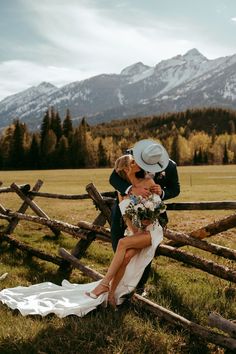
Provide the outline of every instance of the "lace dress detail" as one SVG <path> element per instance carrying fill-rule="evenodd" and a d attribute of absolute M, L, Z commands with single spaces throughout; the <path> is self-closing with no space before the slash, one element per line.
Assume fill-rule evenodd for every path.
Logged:
<path fill-rule="evenodd" d="M 30 315 L 38 315 L 45 316 L 50 313 L 53 313 L 59 317 L 65 317 L 69 315 L 76 315 L 80 317 L 84 316 L 89 312 L 95 309 L 101 304 L 107 300 L 108 293 L 104 293 L 95 300 L 84 294 L 93 290 L 100 281 L 93 282 L 85 284 L 73 284 L 66 280 L 63 280 L 60 286 L 50 282 L 46 282 L 26 287 L 20 286 L 13 288 L 5 289 L 0 292 L 0 301 L 12 309 L 18 309 L 23 316 Z M 144 270 L 153 258 L 157 247 L 163 239 L 163 233 L 162 228 L 159 224 L 151 225 L 147 226 L 146 230 L 150 231 L 151 239 L 151 245 L 143 249 L 131 259 L 121 280 L 116 290 L 115 294 L 117 305 L 123 302 L 122 296 L 133 291 L 141 278 Z M 130 201 L 129 199 L 125 199 L 119 205 L 123 215 Z"/>

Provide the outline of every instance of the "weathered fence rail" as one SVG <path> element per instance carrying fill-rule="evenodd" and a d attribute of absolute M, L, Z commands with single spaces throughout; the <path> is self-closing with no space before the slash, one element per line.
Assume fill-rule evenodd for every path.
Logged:
<path fill-rule="evenodd" d="M 86 185 L 87 194 L 78 195 L 74 194 L 70 195 L 38 192 L 44 182 L 38 180 L 31 191 L 29 183 L 18 186 L 13 182 L 10 187 L 0 188 L 0 193 L 15 193 L 23 202 L 17 211 L 9 210 L 0 204 L 0 218 L 8 222 L 7 226 L 0 234 L 0 242 L 4 241 L 21 250 L 41 259 L 58 265 L 60 270 L 66 270 L 68 277 L 73 267 L 78 268 L 84 273 L 94 279 L 101 279 L 102 275 L 86 266 L 79 261 L 93 241 L 97 239 L 106 242 L 111 242 L 110 229 L 103 226 L 107 223 L 111 225 L 111 209 L 116 193 L 112 192 L 99 193 L 93 184 Z M 171 258 L 236 284 L 236 270 L 230 268 L 178 248 L 187 245 L 233 261 L 236 261 L 236 251 L 232 249 L 208 242 L 204 239 L 236 227 L 236 201 L 225 201 L 223 202 L 198 202 L 176 203 L 167 203 L 167 209 L 175 211 L 186 210 L 233 210 L 235 213 L 188 233 L 174 231 L 166 228 L 164 235 L 169 240 L 159 246 L 156 252 L 156 256 L 160 255 Z M 78 240 L 74 248 L 70 253 L 63 249 L 59 249 L 59 256 L 54 256 L 20 241 L 11 235 L 20 220 L 26 221 L 43 225 L 51 229 L 58 238 L 60 231 L 69 234 Z M 179 324 L 194 333 L 211 342 L 230 349 L 236 349 L 235 328 L 230 321 L 217 318 L 214 322 L 224 322 L 222 326 L 231 330 L 227 332 L 230 337 L 219 334 L 205 327 L 190 321 L 136 294 L 133 297 L 133 302 L 173 324 Z M 51 219 L 35 202 L 35 197 L 70 200 L 91 199 L 100 213 L 92 223 L 80 220 L 76 226 L 59 220 Z M 34 211 L 35 215 L 25 214 L 28 208 Z"/>
<path fill-rule="evenodd" d="M 149 300 L 135 293 L 132 298 L 132 303 L 141 307 L 156 315 L 159 319 L 163 319 L 174 325 L 179 325 L 193 333 L 208 341 L 232 350 L 236 349 L 236 341 L 234 337 L 230 337 L 215 332 L 205 327 L 191 321 Z M 77 268 L 86 275 L 90 277 L 94 280 L 98 280 L 103 278 L 103 275 L 82 264 L 79 260 L 65 250 L 60 248 L 59 254 L 65 259 L 72 263 L 75 268 Z"/>

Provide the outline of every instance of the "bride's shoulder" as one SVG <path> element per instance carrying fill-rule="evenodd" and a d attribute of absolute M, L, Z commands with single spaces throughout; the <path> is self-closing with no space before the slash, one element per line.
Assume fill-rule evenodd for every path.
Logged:
<path fill-rule="evenodd" d="M 147 174 L 145 177 L 144 182 L 147 187 L 151 187 L 151 186 L 155 185 L 155 183 L 152 177 L 153 176 L 151 176 Z"/>

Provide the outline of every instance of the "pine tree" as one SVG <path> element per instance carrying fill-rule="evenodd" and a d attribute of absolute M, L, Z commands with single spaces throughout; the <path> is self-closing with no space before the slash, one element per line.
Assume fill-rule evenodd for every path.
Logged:
<path fill-rule="evenodd" d="M 10 164 L 10 152 L 13 136 L 15 128 L 13 124 L 12 124 L 5 129 L 2 136 L 1 143 L 2 156 L 3 164 L 3 169 L 7 169 L 11 167 Z"/>
<path fill-rule="evenodd" d="M 102 140 L 100 139 L 98 147 L 98 166 L 100 167 L 104 167 L 108 165 L 108 161 L 105 148 L 104 147 L 102 143 Z"/>
<path fill-rule="evenodd" d="M 228 164 L 229 163 L 229 159 L 227 146 L 226 142 L 224 146 L 223 161 L 222 159 L 223 164 Z"/>
<path fill-rule="evenodd" d="M 57 142 L 57 138 L 55 134 L 51 128 L 47 133 L 45 137 L 44 136 L 43 144 L 41 147 L 41 166 L 44 168 L 51 168 L 56 167 L 57 162 L 54 157 Z"/>
<path fill-rule="evenodd" d="M 87 130 L 89 126 L 87 124 L 84 118 L 83 118 L 79 126 L 75 131 L 73 135 L 71 147 L 70 152 L 73 167 L 78 168 L 82 168 L 86 167 L 89 160 L 87 145 Z"/>
<path fill-rule="evenodd" d="M 70 167 L 71 166 L 72 168 L 76 168 L 80 167 L 80 162 L 79 158 L 80 154 L 79 148 L 80 150 L 80 138 L 78 130 L 78 128 L 76 128 L 73 135 L 71 139 L 71 143 L 69 147 Z"/>
<path fill-rule="evenodd" d="M 203 153 L 201 147 L 200 148 L 198 154 L 198 163 L 201 164 L 203 163 Z"/>
<path fill-rule="evenodd" d="M 63 135 L 68 138 L 69 138 L 69 137 L 73 131 L 72 119 L 71 118 L 70 111 L 71 110 L 67 109 L 66 116 L 63 122 Z"/>
<path fill-rule="evenodd" d="M 58 144 L 57 153 L 57 159 L 56 157 L 57 163 L 57 168 L 66 168 L 70 167 L 69 163 L 70 163 L 68 156 L 69 147 L 68 140 L 63 134 Z"/>
<path fill-rule="evenodd" d="M 193 160 L 193 164 L 196 165 L 198 164 L 198 154 L 196 149 L 194 152 Z"/>
<path fill-rule="evenodd" d="M 45 113 L 44 117 L 42 121 L 40 132 L 41 142 L 41 150 L 44 142 L 44 140 L 49 130 L 51 125 L 50 110 L 48 109 Z"/>
<path fill-rule="evenodd" d="M 36 134 L 33 134 L 31 143 L 30 148 L 28 154 L 28 168 L 33 170 L 38 169 L 41 167 L 40 164 L 40 147 L 39 140 Z"/>
<path fill-rule="evenodd" d="M 171 148 L 171 159 L 172 159 L 176 162 L 177 166 L 180 162 L 180 153 L 179 140 L 179 136 L 177 131 L 174 136 Z"/>
<path fill-rule="evenodd" d="M 58 143 L 62 135 L 62 127 L 61 120 L 60 116 L 58 112 L 56 112 L 56 115 L 55 113 L 53 117 L 52 115 L 51 125 L 51 129 L 53 130 L 57 137 L 57 141 Z"/>
<path fill-rule="evenodd" d="M 14 122 L 15 127 L 11 142 L 10 148 L 9 161 L 10 168 L 15 169 L 19 169 L 24 168 L 25 151 L 24 148 L 24 126 L 20 123 L 18 119 Z"/>

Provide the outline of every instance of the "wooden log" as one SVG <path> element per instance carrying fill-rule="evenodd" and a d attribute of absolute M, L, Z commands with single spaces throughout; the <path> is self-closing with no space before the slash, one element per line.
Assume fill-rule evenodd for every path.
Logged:
<path fill-rule="evenodd" d="M 96 230 L 85 230 L 88 232 L 87 235 L 87 239 L 85 240 L 82 239 L 80 240 L 72 251 L 72 255 L 79 259 L 83 257 L 86 251 L 90 245 L 96 238 L 101 240 L 101 235 L 96 232 L 94 231 Z M 105 216 L 101 213 L 95 218 L 94 223 L 98 225 L 100 227 L 106 224 L 106 220 Z M 106 241 L 107 242 L 111 242 L 111 238 L 109 234 L 107 235 L 103 235 L 103 236 Z"/>
<path fill-rule="evenodd" d="M 34 216 L 26 214 L 22 214 L 17 212 L 7 211 L 7 216 L 10 217 L 15 217 L 21 220 L 23 220 L 36 223 L 50 227 L 54 227 L 71 235 L 78 239 L 78 238 L 87 239 L 87 234 L 91 231 L 87 230 L 84 230 L 77 226 L 57 220 L 43 218 L 43 217 Z M 104 235 L 96 235 L 97 238 L 101 240 L 106 242 L 110 242 L 110 238 Z"/>
<path fill-rule="evenodd" d="M 236 350 L 236 340 L 227 336 L 222 335 L 215 332 L 203 326 L 191 321 L 149 300 L 135 293 L 132 299 L 133 303 L 138 305 L 142 308 L 151 312 L 155 314 L 159 319 L 163 319 L 170 323 L 174 325 L 179 325 L 186 329 L 195 335 L 207 341 L 231 350 Z"/>
<path fill-rule="evenodd" d="M 186 329 L 192 333 L 199 336 L 212 343 L 231 349 L 236 349 L 236 340 L 216 333 L 213 331 L 191 321 L 190 321 L 183 317 L 137 294 L 134 294 L 132 301 L 133 304 L 138 305 L 147 310 L 155 314 L 158 318 L 163 319 L 170 323 L 174 325 L 179 325 Z M 59 252 L 60 255 L 71 263 L 74 267 L 79 269 L 86 275 L 90 277 L 94 280 L 98 280 L 104 277 L 99 273 L 86 266 L 82 265 L 81 262 L 64 249 L 60 249 Z"/>
<path fill-rule="evenodd" d="M 85 221 L 79 221 L 78 224 L 78 226 L 84 229 L 90 230 L 91 231 L 95 231 L 97 233 L 102 234 L 108 237 L 110 237 L 110 230 L 102 226 Z"/>
<path fill-rule="evenodd" d="M 216 313 L 210 313 L 209 317 L 208 318 L 209 321 L 208 322 L 209 326 L 218 328 L 219 329 L 229 334 L 231 337 L 236 338 L 236 323 L 234 323 L 231 321 L 224 318 L 218 314 Z"/>
<path fill-rule="evenodd" d="M 236 251 L 216 244 L 206 242 L 206 241 L 199 239 L 196 238 L 183 233 L 174 231 L 169 229 L 165 229 L 164 235 L 169 239 L 182 244 L 183 245 L 189 245 L 206 251 L 228 259 L 235 260 L 236 260 Z"/>
<path fill-rule="evenodd" d="M 200 257 L 172 247 L 165 245 L 160 245 L 157 250 L 156 255 L 162 255 L 188 264 L 209 273 L 221 278 L 229 281 L 236 282 L 236 272 L 226 267 L 217 264 L 211 261 L 206 260 Z M 60 221 L 42 218 L 34 216 L 27 215 L 14 212 L 9 212 L 9 216 L 19 217 L 20 219 L 35 222 L 43 225 L 50 226 L 55 226 L 61 230 L 66 232 L 70 234 L 76 238 L 87 240 L 87 234 L 92 231 L 82 229 L 77 226 L 72 225 Z M 95 237 L 102 240 L 107 242 L 111 242 L 111 238 L 106 236 L 95 233 Z"/>
<path fill-rule="evenodd" d="M 157 255 L 162 255 L 188 264 L 209 273 L 221 278 L 229 281 L 236 282 L 236 272 L 226 267 L 217 264 L 211 261 L 206 260 L 200 257 L 184 251 L 176 249 L 172 247 L 165 245 L 160 245 L 157 250 Z M 48 226 L 55 226 L 77 238 L 83 239 L 87 241 L 87 234 L 92 231 L 84 230 L 77 226 L 72 225 L 60 221 L 47 219 L 18 213 L 10 212 L 8 215 L 18 217 L 23 220 L 27 220 Z M 100 235 L 95 232 L 95 237 L 102 240 L 107 242 L 111 242 L 111 238 L 104 235 Z"/>
<path fill-rule="evenodd" d="M 0 204 L 0 211 L 2 214 L 6 214 L 7 212 L 7 208 L 6 210 L 4 206 Z"/>
<path fill-rule="evenodd" d="M 194 237 L 199 239 L 203 239 L 209 237 L 210 237 L 219 233 L 235 227 L 236 227 L 236 215 L 235 213 L 230 215 L 219 220 L 209 224 L 199 229 L 193 231 L 188 234 L 192 237 Z M 183 243 L 174 241 L 170 241 L 167 245 L 175 247 L 180 247 L 184 245 Z"/>
<path fill-rule="evenodd" d="M 167 207 L 167 210 L 229 210 L 236 209 L 236 201 L 210 201 L 208 202 L 192 202 L 166 203 Z M 69 199 L 76 200 L 89 199 L 91 195 L 87 194 L 80 194 L 82 195 L 74 194 L 63 194 L 51 193 L 41 192 L 29 191 L 29 195 L 46 198 L 63 199 Z M 101 192 L 100 194 L 104 197 L 108 197 L 108 200 L 116 198 L 116 193 L 111 191 L 109 192 Z"/>
<path fill-rule="evenodd" d="M 95 231 L 87 230 L 83 230 L 83 232 L 86 232 L 86 239 L 81 238 L 72 251 L 71 254 L 78 259 L 82 258 L 90 245 L 95 239 L 96 238 L 101 239 L 98 234 L 95 233 Z M 61 266 L 59 267 L 58 271 L 61 272 L 66 272 L 68 278 L 72 269 L 70 263 L 66 262 Z M 96 218 L 93 222 L 99 225 L 104 225 L 106 222 L 106 218 L 101 212 Z M 101 236 L 107 239 L 108 238 L 108 242 L 110 242 L 110 237 L 109 237 L 103 235 Z"/>
<path fill-rule="evenodd" d="M 80 194 L 82 195 L 74 194 L 62 194 L 50 193 L 42 192 L 30 191 L 28 194 L 32 196 L 34 196 L 46 198 L 72 200 L 77 200 L 90 199 L 90 195 L 88 194 Z M 110 199 L 116 198 L 115 197 L 115 192 L 102 192 L 101 195 Z"/>
<path fill-rule="evenodd" d="M 63 258 L 71 263 L 74 267 L 79 269 L 82 272 L 88 276 L 96 280 L 102 279 L 103 277 L 101 274 L 95 271 L 88 267 L 83 265 L 78 259 L 63 248 L 60 248 L 59 251 L 59 255 Z"/>
<path fill-rule="evenodd" d="M 22 185 L 18 185 L 19 189 L 24 193 L 27 193 L 30 189 L 30 185 L 28 184 L 24 184 Z M 0 193 L 3 193 L 14 192 L 14 189 L 11 187 L 3 187 L 5 188 L 0 188 Z"/>
<path fill-rule="evenodd" d="M 236 271 L 233 270 L 225 266 L 220 265 L 212 261 L 207 260 L 203 258 L 173 247 L 165 245 L 159 245 L 156 252 L 156 255 L 162 255 L 188 264 L 194 267 L 216 276 L 223 279 L 236 283 Z"/>
<path fill-rule="evenodd" d="M 98 208 L 105 216 L 109 224 L 111 224 L 111 211 L 104 201 L 101 195 L 96 188 L 93 183 L 91 183 L 86 186 L 86 189 L 88 193 L 93 200 L 95 204 Z"/>
<path fill-rule="evenodd" d="M 63 261 L 63 259 L 57 256 L 54 256 L 43 251 L 33 248 L 30 246 L 24 243 L 17 240 L 11 236 L 6 234 L 3 234 L 1 237 L 3 241 L 5 241 L 9 243 L 15 247 L 30 254 L 30 255 L 35 256 L 46 261 L 51 262 L 58 265 L 61 265 Z"/>
<path fill-rule="evenodd" d="M 167 210 L 235 210 L 236 208 L 236 201 L 208 201 L 206 202 L 188 202 L 170 203 L 166 203 L 167 207 Z"/>
<path fill-rule="evenodd" d="M 17 225 L 19 221 L 19 219 L 17 218 L 13 218 L 6 229 L 5 233 L 9 235 L 13 232 Z M 29 206 L 29 205 L 25 200 L 18 210 L 18 212 L 24 214 Z M 44 181 L 38 180 L 32 190 L 34 191 L 38 191 L 41 187 Z M 34 197 L 35 196 L 30 196 L 28 197 L 32 200 Z"/>
<path fill-rule="evenodd" d="M 209 237 L 214 235 L 232 228 L 236 227 L 236 213 L 235 213 L 231 215 L 214 222 L 206 226 L 194 231 L 190 232 L 190 236 L 202 239 L 205 238 Z"/>
<path fill-rule="evenodd" d="M 2 219 L 6 220 L 10 222 L 12 219 L 12 218 L 4 214 L 1 214 L 0 212 L 0 219 Z"/>
<path fill-rule="evenodd" d="M 36 205 L 36 203 L 23 193 L 15 183 L 13 183 L 12 182 L 11 187 L 25 203 L 27 203 L 30 207 L 38 216 L 43 217 L 47 219 L 49 219 L 48 215 L 40 208 Z M 61 231 L 54 227 L 50 227 L 50 228 L 54 233 L 56 237 L 58 237 Z"/>

